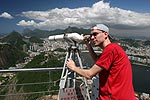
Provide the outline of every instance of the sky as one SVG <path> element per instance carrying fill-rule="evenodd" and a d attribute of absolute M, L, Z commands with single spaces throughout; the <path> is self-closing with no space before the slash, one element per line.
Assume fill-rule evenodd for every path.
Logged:
<path fill-rule="evenodd" d="M 0 0 L 0 34 L 4 34 L 12 32 L 14 30 L 20 32 L 21 32 L 26 28 L 34 29 L 39 28 L 37 29 L 47 30 L 64 29 L 68 27 L 69 26 L 81 28 L 85 28 L 87 29 L 94 25 L 98 23 L 102 23 L 107 25 L 110 29 L 110 34 L 121 36 L 138 36 L 150 38 L 150 0 Z"/>

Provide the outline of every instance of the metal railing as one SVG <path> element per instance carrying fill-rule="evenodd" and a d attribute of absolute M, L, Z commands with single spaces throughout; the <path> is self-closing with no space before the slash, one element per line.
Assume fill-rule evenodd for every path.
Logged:
<path fill-rule="evenodd" d="M 6 93 L 1 91 L 4 90 L 2 89 L 9 87 L 13 88 L 11 87 L 23 86 L 38 85 L 39 85 L 39 86 L 44 84 L 50 86 L 53 84 L 53 85 L 56 84 L 55 82 L 57 82 L 60 80 L 57 80 L 54 82 L 53 80 L 53 82 L 49 80 L 45 82 L 41 82 L 27 83 L 20 83 L 16 84 L 12 83 L 7 83 L 7 85 L 4 81 L 2 82 L 1 82 L 0 87 L 0 98 L 3 97 L 3 98 L 11 96 L 27 95 L 42 94 L 49 93 L 49 94 L 54 92 L 58 92 L 58 90 L 49 90 L 49 89 L 46 91 L 32 91 L 28 92 L 24 93 L 26 92 L 16 93 L 17 92 L 13 93 L 9 92 L 10 93 L 6 92 Z M 64 68 L 62 67 L 57 67 L 53 68 L 37 68 L 21 69 L 8 69 L 0 70 L 0 76 L 1 78 L 4 74 L 6 78 L 6 72 L 7 73 L 12 74 L 15 74 L 19 72 L 32 72 L 30 73 L 35 72 L 44 72 L 42 71 L 46 72 L 46 71 L 48 72 L 61 70 Z M 0 81 L 2 81 L 4 79 L 6 79 L 4 78 L 2 79 L 0 79 Z M 13 75 L 12 79 L 14 77 Z"/>
<path fill-rule="evenodd" d="M 62 70 L 64 68 L 62 67 L 57 67 L 53 68 L 35 68 L 21 69 L 8 69 L 0 70 L 0 73 L 7 73 L 12 72 L 10 73 L 17 72 L 23 72 L 28 71 L 26 72 L 31 71 L 51 71 Z"/>

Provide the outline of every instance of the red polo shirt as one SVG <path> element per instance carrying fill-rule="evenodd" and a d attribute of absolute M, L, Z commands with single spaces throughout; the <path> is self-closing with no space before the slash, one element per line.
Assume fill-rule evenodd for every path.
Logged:
<path fill-rule="evenodd" d="M 96 65 L 97 65 L 104 68 L 100 73 L 99 75 L 100 87 L 99 96 L 99 100 L 136 100 L 134 95 L 134 91 L 132 83 L 132 71 L 130 62 L 128 58 L 128 57 L 124 51 L 118 44 L 114 43 L 110 43 L 103 51 L 96 63 Z"/>

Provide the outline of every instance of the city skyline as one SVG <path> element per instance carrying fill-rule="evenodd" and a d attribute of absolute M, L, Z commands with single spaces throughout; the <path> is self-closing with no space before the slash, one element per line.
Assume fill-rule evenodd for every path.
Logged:
<path fill-rule="evenodd" d="M 93 25 L 97 23 L 103 23 L 109 26 L 110 28 L 110 33 L 113 34 L 123 36 L 127 35 L 128 36 L 137 36 L 150 37 L 150 10 L 149 6 L 150 2 L 149 0 L 142 1 L 142 0 L 137 1 L 135 0 L 128 0 L 124 1 L 114 0 L 101 0 L 103 1 L 97 0 L 62 0 L 64 1 L 56 0 L 47 0 L 43 1 L 37 0 L 39 1 L 28 0 L 22 1 L 24 0 L 15 0 L 11 1 L 7 0 L 1 0 L 1 2 L 0 7 L 1 5 L 0 14 L 0 34 L 3 34 L 8 33 L 14 30 L 21 32 L 22 32 L 23 29 L 28 28 L 32 29 L 39 28 L 37 29 L 47 30 L 64 29 L 70 26 L 82 28 L 89 28 Z"/>

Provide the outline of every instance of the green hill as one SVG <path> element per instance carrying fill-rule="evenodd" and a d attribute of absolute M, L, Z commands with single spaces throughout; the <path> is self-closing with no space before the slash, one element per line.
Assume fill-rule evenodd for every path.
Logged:
<path fill-rule="evenodd" d="M 22 36 L 17 32 L 14 31 L 12 32 L 11 33 L 7 35 L 2 37 L 0 41 L 1 42 L 0 47 L 0 69 L 6 69 L 4 68 L 14 67 L 16 63 L 19 63 L 24 61 L 24 57 L 28 56 L 27 55 L 24 51 L 23 53 L 23 45 L 27 43 L 23 41 L 23 38 L 25 37 Z"/>
<path fill-rule="evenodd" d="M 27 54 L 20 50 L 14 47 L 10 44 L 0 44 L 0 69 L 6 69 L 10 67 L 14 67 L 16 63 L 23 62 L 24 61 L 24 57 L 28 56 L 27 55 Z"/>
<path fill-rule="evenodd" d="M 21 72 L 17 73 L 13 79 L 9 80 L 8 84 L 9 83 L 14 84 L 35 83 L 43 82 L 56 81 L 60 79 L 61 71 L 60 71 L 56 70 L 58 71 L 54 71 L 48 72 L 49 71 L 35 72 Z M 63 66 L 63 60 L 58 60 L 63 56 L 57 55 L 52 54 L 54 53 L 49 53 L 48 56 L 45 56 L 45 53 L 41 53 L 41 54 L 35 57 L 33 57 L 35 58 L 24 67 L 27 68 L 44 68 L 60 66 L 60 67 Z M 58 83 L 57 86 L 53 86 L 55 85 L 51 83 L 51 84 L 40 84 L 23 85 L 24 86 L 20 85 L 12 88 L 8 87 L 0 90 L 0 93 L 8 94 L 9 92 L 10 91 L 16 93 L 25 93 L 36 92 L 45 91 L 58 90 Z M 3 99 L 7 98 L 7 100 L 36 100 L 36 99 L 45 95 L 49 95 L 49 93 L 40 93 L 36 94 L 23 95 L 17 96 L 8 96 L 4 98 L 1 97 L 0 100 L 5 100 Z M 54 92 L 50 92 L 50 94 L 57 94 L 58 91 Z M 44 63 L 40 63 L 43 62 L 44 60 Z M 45 62 L 46 61 L 48 62 Z"/>
<path fill-rule="evenodd" d="M 29 38 L 29 41 L 32 43 L 43 43 L 43 41 L 37 37 L 33 36 Z"/>
<path fill-rule="evenodd" d="M 1 36 L 0 43 L 1 41 L 0 48 L 0 69 L 3 69 L 11 67 L 15 67 L 15 64 L 18 63 L 24 62 L 24 57 L 29 56 L 22 50 L 25 49 L 25 45 L 27 50 L 28 47 L 29 49 L 29 45 L 33 43 L 41 43 L 44 41 L 37 37 L 32 36 L 34 37 L 26 38 L 19 33 L 15 31 L 14 31 L 10 33 L 2 37 Z"/>
<path fill-rule="evenodd" d="M 20 33 L 14 31 L 9 34 L 5 36 L 1 39 L 1 42 L 9 43 L 14 47 L 18 48 L 20 50 L 24 49 L 23 48 L 23 44 L 25 44 L 27 43 L 23 41 L 23 37 L 24 38 Z"/>

